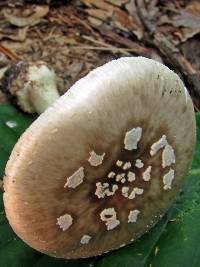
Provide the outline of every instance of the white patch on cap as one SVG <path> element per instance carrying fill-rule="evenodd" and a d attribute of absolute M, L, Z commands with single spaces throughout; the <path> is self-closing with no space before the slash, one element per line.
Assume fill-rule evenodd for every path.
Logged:
<path fill-rule="evenodd" d="M 60 228 L 64 231 L 68 229 L 72 224 L 73 220 L 72 216 L 70 214 L 66 214 L 62 216 L 61 215 L 58 219 L 57 217 L 57 226 L 58 224 Z"/>
<path fill-rule="evenodd" d="M 137 195 L 142 195 L 144 191 L 142 188 L 138 188 L 138 187 L 133 188 L 133 189 L 129 195 L 129 187 L 125 186 L 123 187 L 122 187 L 121 191 L 123 196 L 126 198 L 130 199 L 134 199 L 136 196 Z"/>
<path fill-rule="evenodd" d="M 81 244 L 88 244 L 92 237 L 88 235 L 83 235 L 80 241 Z"/>
<path fill-rule="evenodd" d="M 116 177 L 116 180 L 117 182 L 124 178 L 125 177 L 125 173 L 120 173 L 122 174 L 118 174 Z"/>
<path fill-rule="evenodd" d="M 135 173 L 134 173 L 130 171 L 129 170 L 127 177 L 128 175 L 128 181 L 131 182 L 135 181 L 136 175 L 135 177 Z"/>
<path fill-rule="evenodd" d="M 99 198 L 104 198 L 106 196 L 106 192 L 107 192 L 109 191 L 108 186 L 109 188 L 109 184 L 108 183 L 104 183 L 102 184 L 101 182 L 97 182 L 99 183 L 96 183 L 96 188 L 95 195 Z"/>
<path fill-rule="evenodd" d="M 105 192 L 106 196 L 113 196 L 118 189 L 118 185 L 114 184 L 112 186 L 112 191 L 111 191 L 108 189 L 107 188 Z"/>
<path fill-rule="evenodd" d="M 137 221 L 138 216 L 140 212 L 140 211 L 136 209 L 131 211 L 130 210 L 128 217 L 128 223 L 133 223 Z"/>
<path fill-rule="evenodd" d="M 125 186 L 123 186 L 121 190 L 123 196 L 127 198 L 128 198 L 129 187 Z"/>
<path fill-rule="evenodd" d="M 114 208 L 106 208 L 108 209 L 104 209 L 100 214 L 100 218 L 104 223 L 105 221 L 105 223 L 107 230 L 111 230 L 118 226 L 120 223 L 119 219 L 118 221 L 117 219 L 116 212 Z"/>
<path fill-rule="evenodd" d="M 162 167 L 164 168 L 168 166 L 171 166 L 171 164 L 175 163 L 175 155 L 174 150 L 171 145 L 167 144 L 164 149 L 162 153 Z"/>
<path fill-rule="evenodd" d="M 67 187 L 71 188 L 75 188 L 80 185 L 83 181 L 84 175 L 84 168 L 82 167 L 80 167 L 76 172 L 69 177 L 68 176 L 67 181 L 65 185 L 64 184 L 64 188 Z"/>
<path fill-rule="evenodd" d="M 152 166 L 148 166 L 145 171 L 144 171 L 142 175 L 142 179 L 145 181 L 149 181 L 151 178 L 151 172 Z"/>
<path fill-rule="evenodd" d="M 111 172 L 108 174 L 108 178 L 114 178 L 116 174 L 114 173 L 116 172 Z"/>
<path fill-rule="evenodd" d="M 127 170 L 131 168 L 131 162 L 126 162 L 123 166 L 123 170 Z"/>
<path fill-rule="evenodd" d="M 126 179 L 124 177 L 122 180 L 121 178 L 121 183 L 125 183 L 126 181 Z"/>
<path fill-rule="evenodd" d="M 142 195 L 144 191 L 142 188 L 135 187 L 134 189 L 133 187 L 133 189 L 129 196 L 128 197 L 129 199 L 133 199 L 137 196 L 135 195 Z"/>
<path fill-rule="evenodd" d="M 130 150 L 137 149 L 137 145 L 141 138 L 142 134 L 142 128 L 138 127 L 136 128 L 134 128 L 127 132 L 126 133 L 124 141 L 124 147 L 126 150 Z"/>
<path fill-rule="evenodd" d="M 117 166 L 120 167 L 123 165 L 123 162 L 119 160 L 117 160 L 116 163 Z"/>
<path fill-rule="evenodd" d="M 114 184 L 113 186 L 112 184 L 112 191 L 109 190 L 109 185 L 108 183 L 104 183 L 98 182 L 97 184 L 96 182 L 96 187 L 95 196 L 96 194 L 98 198 L 104 198 L 106 196 L 113 196 L 117 190 L 118 189 L 118 185 Z"/>
<path fill-rule="evenodd" d="M 105 154 L 104 152 L 102 155 L 100 155 L 96 154 L 95 151 L 91 151 L 90 153 L 89 151 L 90 157 L 88 160 L 88 162 L 89 162 L 91 166 L 96 166 L 94 167 L 101 165 L 103 161 Z"/>
<path fill-rule="evenodd" d="M 166 146 L 167 144 L 166 135 L 163 135 L 160 139 L 151 146 L 150 155 L 153 156 L 162 148 Z"/>
<path fill-rule="evenodd" d="M 142 159 L 136 159 L 135 167 L 140 168 L 141 168 L 145 165 L 144 164 L 141 160 Z"/>
<path fill-rule="evenodd" d="M 170 168 L 170 169 L 163 177 L 164 190 L 168 190 L 171 189 L 171 185 L 174 178 L 174 173 L 175 173 L 173 169 Z"/>
<path fill-rule="evenodd" d="M 118 187 L 118 185 L 114 184 L 112 186 L 112 191 L 115 192 L 117 191 Z"/>

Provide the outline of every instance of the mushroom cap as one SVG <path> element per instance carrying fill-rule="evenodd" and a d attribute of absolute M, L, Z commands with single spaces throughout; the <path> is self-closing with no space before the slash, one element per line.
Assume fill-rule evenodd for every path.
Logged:
<path fill-rule="evenodd" d="M 195 143 L 195 122 L 193 106 L 191 99 L 179 77 L 165 66 L 153 60 L 141 57 L 131 57 L 114 60 L 94 70 L 77 82 L 72 88 L 41 115 L 25 132 L 16 145 L 7 164 L 4 181 L 4 201 L 7 217 L 13 229 L 24 241 L 37 250 L 56 257 L 67 258 L 82 258 L 101 254 L 126 244 L 139 237 L 153 226 L 167 210 L 173 202 L 183 183 L 192 159 Z"/>

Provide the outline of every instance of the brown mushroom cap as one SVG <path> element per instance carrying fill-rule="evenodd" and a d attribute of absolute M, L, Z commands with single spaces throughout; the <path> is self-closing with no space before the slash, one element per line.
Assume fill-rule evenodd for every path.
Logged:
<path fill-rule="evenodd" d="M 32 247 L 47 254 L 65 258 L 79 258 L 97 255 L 119 247 L 140 236 L 156 223 L 173 202 L 183 183 L 192 159 L 195 142 L 195 122 L 192 101 L 179 77 L 165 66 L 152 60 L 140 57 L 115 60 L 91 72 L 77 83 L 51 107 L 46 110 L 30 127 L 23 135 L 15 147 L 6 168 L 4 201 L 7 216 L 12 227 L 19 236 Z"/>

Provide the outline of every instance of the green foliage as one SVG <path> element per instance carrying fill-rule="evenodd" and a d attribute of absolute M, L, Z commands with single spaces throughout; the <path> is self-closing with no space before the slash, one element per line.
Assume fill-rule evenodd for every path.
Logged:
<path fill-rule="evenodd" d="M 148 233 L 132 244 L 110 253 L 98 257 L 81 260 L 68 260 L 56 259 L 42 254 L 32 249 L 16 236 L 9 225 L 4 212 L 2 193 L 0 193 L 0 266 L 5 267 L 78 267 L 139 267 L 200 267 L 200 261 L 200 178 L 200 113 L 196 115 L 197 124 L 197 144 L 192 167 L 190 171 L 184 188 L 174 205 L 157 225 Z M 0 176 L 3 177 L 5 166 L 14 145 L 19 137 L 32 122 L 34 117 L 25 115 L 9 105 L 0 105 Z"/>

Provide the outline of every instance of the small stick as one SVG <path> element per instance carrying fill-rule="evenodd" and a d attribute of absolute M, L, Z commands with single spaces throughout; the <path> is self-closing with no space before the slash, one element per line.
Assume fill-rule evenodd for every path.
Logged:
<path fill-rule="evenodd" d="M 0 44 L 0 52 L 1 52 L 5 55 L 11 60 L 15 62 L 21 60 L 21 58 L 16 54 L 12 51 L 4 46 Z"/>

